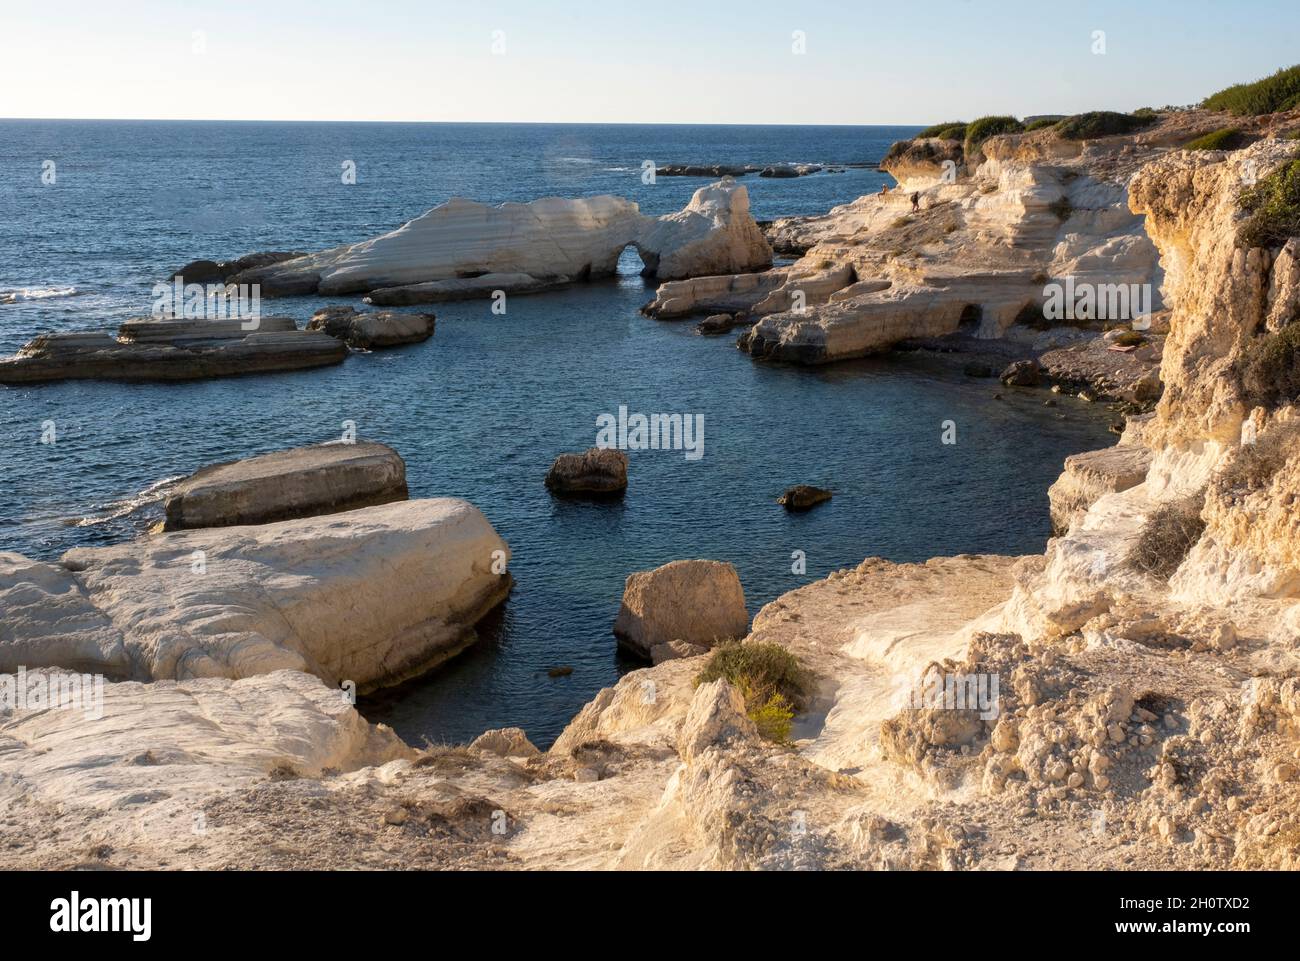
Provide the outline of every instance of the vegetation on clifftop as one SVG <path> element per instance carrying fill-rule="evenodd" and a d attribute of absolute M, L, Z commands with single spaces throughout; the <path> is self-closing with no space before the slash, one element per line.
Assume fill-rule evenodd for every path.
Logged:
<path fill-rule="evenodd" d="M 743 695 L 748 716 L 755 724 L 761 736 L 780 743 L 788 742 L 793 718 L 796 712 L 802 709 L 810 684 L 810 678 L 795 656 L 782 646 L 770 643 L 730 644 L 716 649 L 704 669 L 695 680 L 697 685 L 724 678 Z"/>
<path fill-rule="evenodd" d="M 1057 124 L 1057 131 L 1063 139 L 1072 140 L 1090 139 L 1107 136 L 1129 134 L 1149 126 L 1158 120 L 1158 115 L 1153 111 L 1145 111 L 1129 114 L 1107 111 L 1094 111 L 1069 117 Z"/>
<path fill-rule="evenodd" d="M 916 135 L 915 139 L 948 139 L 961 141 L 965 139 L 968 125 L 964 122 L 954 121 L 934 125 L 925 129 Z"/>
<path fill-rule="evenodd" d="M 1255 116 L 1300 108 L 1300 64 L 1280 71 L 1270 76 L 1252 83 L 1245 83 L 1233 85 L 1206 98 L 1202 105 L 1205 109 L 1228 112 L 1238 116 Z"/>
<path fill-rule="evenodd" d="M 986 116 L 976 120 L 967 126 L 964 148 L 968 157 L 974 156 L 985 141 L 994 136 L 1012 133 L 1019 133 L 1024 131 L 1024 127 L 1016 117 L 1006 116 Z"/>
<path fill-rule="evenodd" d="M 1238 244 L 1246 248 L 1261 247 L 1268 248 L 1279 247 L 1292 237 L 1300 236 L 1300 157 L 1292 160 L 1242 194 L 1240 202 L 1242 208 L 1251 214 L 1238 232 Z"/>
<path fill-rule="evenodd" d="M 1239 128 L 1224 128 L 1209 133 L 1186 144 L 1184 149 L 1191 150 L 1235 150 L 1244 145 L 1246 139 L 1242 132 Z"/>

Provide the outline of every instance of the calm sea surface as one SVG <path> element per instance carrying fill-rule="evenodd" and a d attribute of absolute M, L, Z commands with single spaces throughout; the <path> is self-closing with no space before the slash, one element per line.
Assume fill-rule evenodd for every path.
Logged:
<path fill-rule="evenodd" d="M 490 727 L 520 726 L 544 746 L 597 690 L 634 665 L 618 656 L 610 630 L 626 574 L 680 558 L 715 557 L 738 566 L 752 612 L 781 593 L 875 554 L 903 562 L 962 552 L 1040 551 L 1049 533 L 1046 492 L 1067 454 L 1109 443 L 1103 413 L 1081 404 L 1045 409 L 1040 398 L 1008 392 L 917 355 L 898 355 L 809 370 L 754 364 L 726 338 L 698 338 L 691 324 L 652 322 L 636 312 L 652 295 L 631 252 L 618 279 L 540 296 L 511 298 L 506 316 L 491 315 L 487 302 L 440 305 L 435 338 L 410 348 L 352 356 L 339 368 L 180 385 L 75 383 L 0 389 L 0 547 L 55 561 L 69 547 L 130 539 L 156 516 L 157 504 L 134 510 L 149 487 L 210 463 L 338 437 L 345 419 L 404 454 L 412 497 L 460 496 L 479 506 L 511 545 L 516 589 L 477 647 L 423 679 L 362 703 L 369 718 L 393 724 L 407 740 L 464 741 Z M 149 309 L 151 285 L 197 257 L 227 258 L 258 250 L 319 248 L 382 233 L 454 195 L 490 202 L 611 193 L 630 197 L 655 214 L 679 209 L 705 180 L 668 178 L 642 185 L 641 163 L 877 162 L 891 143 L 917 128 L 0 121 L 0 351 L 8 355 L 40 331 L 108 328 Z M 554 501 L 541 482 L 554 455 L 594 444 L 597 417 L 622 405 L 634 412 L 703 414 L 705 454 L 698 462 L 671 451 L 631 452 L 630 491 L 619 504 Z M 790 180 L 746 178 L 756 218 L 819 213 L 879 188 L 889 178 L 871 169 Z M 831 487 L 835 500 L 807 515 L 789 516 L 773 501 L 787 485 L 804 482 Z M 322 300 L 297 298 L 263 306 L 305 321 Z M 940 444 L 943 421 L 957 422 L 958 444 Z M 58 426 L 57 444 L 39 444 L 43 422 Z M 356 164 L 357 184 L 340 182 L 346 161 Z M 806 554 L 806 573 L 792 573 L 794 552 Z M 574 668 L 567 678 L 547 677 L 557 665 Z M 56 182 L 41 182 L 51 160 Z"/>

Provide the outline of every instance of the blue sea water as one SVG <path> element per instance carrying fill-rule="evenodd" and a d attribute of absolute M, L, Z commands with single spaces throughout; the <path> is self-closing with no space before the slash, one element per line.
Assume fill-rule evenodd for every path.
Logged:
<path fill-rule="evenodd" d="M 1000 388 L 918 355 L 893 355 L 810 370 L 754 363 L 726 338 L 699 338 L 690 323 L 658 323 L 636 313 L 653 294 L 629 251 L 616 279 L 537 296 L 511 298 L 506 315 L 493 315 L 487 302 L 438 305 L 437 335 L 424 345 L 353 355 L 342 366 L 316 371 L 175 385 L 77 382 L 1 389 L 0 546 L 52 561 L 72 546 L 116 542 L 139 534 L 155 515 L 136 508 L 141 491 L 206 464 L 340 436 L 344 420 L 404 454 L 412 497 L 459 495 L 479 506 L 511 545 L 516 588 L 477 646 L 429 676 L 364 701 L 361 709 L 413 741 L 460 742 L 490 727 L 519 726 L 545 746 L 592 695 L 634 665 L 618 655 L 610 629 L 627 573 L 686 557 L 717 558 L 738 566 L 752 613 L 779 594 L 873 555 L 906 562 L 961 552 L 1039 552 L 1049 533 L 1046 492 L 1066 455 L 1108 443 L 1104 415 L 1084 405 L 1043 408 L 1041 398 Z M 663 177 L 643 185 L 641 163 L 870 163 L 918 128 L 157 122 L 0 121 L 0 352 L 8 354 L 42 331 L 108 328 L 149 310 L 151 286 L 191 259 L 232 257 L 258 250 L 319 248 L 383 233 L 454 195 L 490 202 L 611 193 L 630 197 L 654 215 L 679 209 L 705 180 Z M 631 451 L 630 488 L 622 502 L 588 503 L 552 499 L 541 482 L 555 454 L 592 446 L 599 414 L 629 411 L 704 415 L 704 457 L 689 462 L 680 451 Z M 877 189 L 890 178 L 870 168 L 789 180 L 745 178 L 756 218 L 816 214 Z M 808 515 L 787 515 L 774 501 L 793 482 L 831 487 L 836 498 Z M 323 299 L 274 300 L 263 310 L 306 320 Z M 940 443 L 946 420 L 957 423 L 957 444 Z M 57 425 L 57 444 L 39 443 L 48 421 Z M 356 185 L 341 182 L 346 162 L 357 165 Z M 806 555 L 806 572 L 794 573 L 796 552 Z"/>

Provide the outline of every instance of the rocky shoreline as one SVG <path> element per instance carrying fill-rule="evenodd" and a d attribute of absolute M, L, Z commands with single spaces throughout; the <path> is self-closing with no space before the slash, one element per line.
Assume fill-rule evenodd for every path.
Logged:
<path fill-rule="evenodd" d="M 0 854 L 0 865 L 34 867 L 391 867 L 653 869 L 1299 868 L 1300 769 L 1300 450 L 1288 344 L 1300 314 L 1300 237 L 1265 246 L 1248 243 L 1241 199 L 1245 170 L 1266 181 L 1299 165 L 1295 144 L 1267 137 L 1239 151 L 1182 151 L 1187 118 L 1168 118 L 1135 135 L 1064 143 L 1043 132 L 992 137 L 952 184 L 929 164 L 944 151 L 903 148 L 894 157 L 901 188 L 779 230 L 810 241 L 799 263 L 763 272 L 729 270 L 663 283 L 647 312 L 662 319 L 725 311 L 754 321 L 740 343 L 752 356 L 798 364 L 830 362 L 964 331 L 970 341 L 1024 337 L 1045 376 L 1154 409 L 1130 418 L 1117 448 L 1071 457 L 1051 494 L 1056 536 L 1041 557 L 962 556 L 901 565 L 874 558 L 778 598 L 749 620 L 736 571 L 716 561 L 688 560 L 630 575 L 613 634 L 652 664 L 597 694 L 544 753 L 516 729 L 488 732 L 468 746 L 412 748 L 360 716 L 347 695 L 418 675 L 471 643 L 474 624 L 510 592 L 509 548 L 475 507 L 455 498 L 408 501 L 387 453 L 357 474 L 351 452 L 315 451 L 193 475 L 177 492 L 180 517 L 211 491 L 215 511 L 189 529 L 66 554 L 56 565 L 0 553 L 0 672 L 24 668 L 43 678 L 78 670 L 108 676 L 101 718 L 44 710 L 0 719 L 0 819 L 26 825 Z M 1021 321 L 1042 307 L 1043 275 L 1161 282 L 1166 316 L 1126 344 L 1089 324 L 1080 340 L 1039 351 Z M 445 282 L 368 259 L 387 240 L 252 268 L 281 293 Z M 757 712 L 745 678 L 706 677 L 718 651 L 785 652 L 806 686 L 786 737 L 763 732 L 783 704 Z M 924 677 L 1000 678 L 997 710 L 927 703 L 911 696 Z M 579 456 L 556 476 L 585 479 L 591 466 Z M 311 515 L 283 520 L 285 495 Z M 1023 366 L 1000 374 L 1016 384 L 1031 379 Z"/>

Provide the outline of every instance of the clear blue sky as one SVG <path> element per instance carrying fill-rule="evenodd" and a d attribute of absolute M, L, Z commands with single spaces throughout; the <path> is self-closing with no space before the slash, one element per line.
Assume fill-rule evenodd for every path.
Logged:
<path fill-rule="evenodd" d="M 789 123 L 925 123 L 995 113 L 1024 115 L 1190 103 L 1230 83 L 1257 78 L 1300 61 L 1299 0 L 1136 0 L 1063 3 L 1059 0 L 844 0 L 835 3 L 816 0 L 639 0 L 499 2 L 404 0 L 4 0 L 0 21 L 0 117 L 213 119 Z M 1105 55 L 1093 54 L 1095 30 L 1105 32 Z M 806 53 L 793 53 L 794 31 L 803 31 Z"/>

